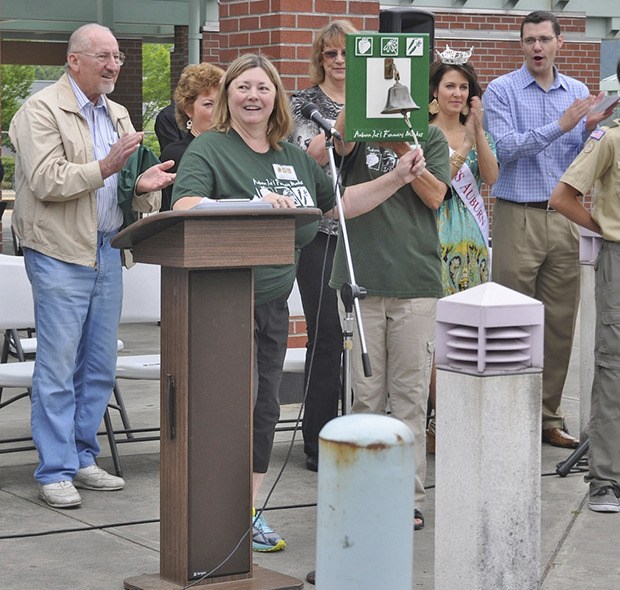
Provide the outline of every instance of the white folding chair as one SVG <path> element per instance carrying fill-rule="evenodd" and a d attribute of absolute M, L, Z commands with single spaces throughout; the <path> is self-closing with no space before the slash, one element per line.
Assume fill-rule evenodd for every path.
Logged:
<path fill-rule="evenodd" d="M 114 395 L 115 399 L 120 401 L 121 408 L 114 404 L 110 404 L 114 409 L 118 409 L 123 423 L 123 430 L 114 429 L 110 414 L 104 415 L 104 422 L 109 439 L 111 452 L 116 472 L 120 477 L 122 470 L 117 445 L 130 442 L 144 442 L 158 440 L 159 434 L 159 426 L 147 428 L 132 428 L 128 421 L 123 420 L 123 415 L 127 415 L 124 406 L 119 383 L 119 379 L 138 380 L 160 380 L 160 355 L 158 350 L 157 353 L 136 355 L 118 355 L 117 362 Z M 159 323 L 161 315 L 160 303 L 161 299 L 160 274 L 160 266 L 138 263 L 130 269 L 123 269 L 123 305 L 120 324 Z"/>
<path fill-rule="evenodd" d="M 10 385 L 14 380 L 12 373 L 13 369 L 7 364 L 5 367 L 4 348 L 8 347 L 7 340 L 11 338 L 11 334 L 17 334 L 18 330 L 28 329 L 34 327 L 34 310 L 30 285 L 26 273 L 23 258 L 0 254 L 0 332 L 5 333 L 5 341 L 3 347 L 2 364 L 0 364 L 0 409 L 16 401 L 29 395 L 29 384 L 27 390 L 18 394 L 6 401 L 2 402 L 3 388 L 8 387 L 22 387 L 22 385 Z M 19 368 L 20 373 L 27 368 Z"/>

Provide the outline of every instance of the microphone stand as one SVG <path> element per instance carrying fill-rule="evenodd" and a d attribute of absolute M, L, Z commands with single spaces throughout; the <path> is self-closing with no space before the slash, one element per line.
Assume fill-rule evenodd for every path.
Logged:
<path fill-rule="evenodd" d="M 335 162 L 333 137 L 329 130 L 324 129 L 326 136 L 326 145 L 339 218 L 339 231 L 344 247 L 347 269 L 350 282 L 343 284 L 340 295 L 345 309 L 345 317 L 343 325 L 343 414 L 349 414 L 351 410 L 351 374 L 352 370 L 351 357 L 353 338 L 353 326 L 356 321 L 360 342 L 362 363 L 365 377 L 370 377 L 372 373 L 364 332 L 359 301 L 366 297 L 366 289 L 356 284 L 352 259 L 342 200 L 338 183 L 338 176 Z M 355 308 L 355 317 L 352 315 Z"/>

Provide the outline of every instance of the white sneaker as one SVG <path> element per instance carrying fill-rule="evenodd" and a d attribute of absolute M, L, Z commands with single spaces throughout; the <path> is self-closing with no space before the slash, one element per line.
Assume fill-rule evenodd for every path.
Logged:
<path fill-rule="evenodd" d="M 67 508 L 81 505 L 81 498 L 71 481 L 66 480 L 49 484 L 39 484 L 39 491 L 38 495 L 40 499 L 46 502 L 49 506 L 57 508 Z"/>
<path fill-rule="evenodd" d="M 105 491 L 111 491 L 123 489 L 125 483 L 122 478 L 111 475 L 96 465 L 92 465 L 87 467 L 79 469 L 74 479 L 74 487 L 92 490 Z"/>

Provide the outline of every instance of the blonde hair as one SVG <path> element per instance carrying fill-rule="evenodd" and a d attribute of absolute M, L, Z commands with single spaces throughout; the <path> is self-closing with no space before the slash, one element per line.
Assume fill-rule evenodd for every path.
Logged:
<path fill-rule="evenodd" d="M 323 51 L 326 45 L 340 46 L 345 47 L 346 35 L 349 33 L 353 34 L 358 32 L 350 21 L 342 19 L 333 21 L 319 30 L 312 46 L 312 51 L 310 59 L 309 73 L 310 79 L 313 85 L 317 85 L 323 83 L 325 79 L 325 71 L 323 65 Z"/>
<path fill-rule="evenodd" d="M 189 117 L 186 112 L 200 94 L 208 92 L 213 89 L 218 87 L 221 79 L 224 74 L 224 70 L 210 63 L 203 62 L 199 64 L 194 64 L 186 66 L 183 70 L 173 96 L 175 104 L 175 118 L 178 125 L 181 129 L 185 130 Z"/>
<path fill-rule="evenodd" d="M 288 98 L 278 72 L 268 58 L 262 55 L 250 53 L 240 56 L 231 63 L 222 79 L 214 109 L 212 123 L 212 129 L 222 132 L 228 132 L 231 127 L 231 115 L 228 103 L 228 88 L 233 81 L 247 70 L 255 68 L 260 68 L 266 73 L 276 90 L 274 108 L 269 118 L 267 132 L 267 138 L 271 147 L 277 150 L 282 148 L 277 144 L 291 134 L 293 127 L 293 121 Z"/>

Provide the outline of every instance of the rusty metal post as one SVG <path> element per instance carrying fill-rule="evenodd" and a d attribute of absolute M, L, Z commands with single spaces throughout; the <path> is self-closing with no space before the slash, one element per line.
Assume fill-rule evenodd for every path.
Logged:
<path fill-rule="evenodd" d="M 376 590 L 383 587 L 392 590 L 411 590 L 413 583 L 413 543 L 415 466 L 413 434 L 405 424 L 391 417 L 367 414 L 344 415 L 331 421 L 321 430 L 319 441 L 320 469 L 318 479 L 317 556 L 316 585 L 321 590 Z"/>

